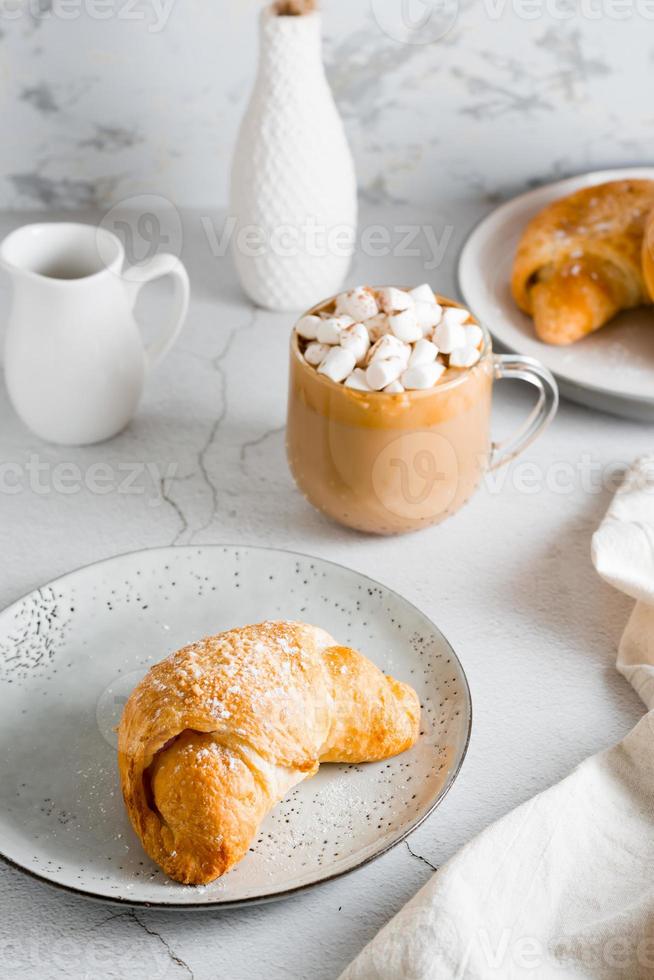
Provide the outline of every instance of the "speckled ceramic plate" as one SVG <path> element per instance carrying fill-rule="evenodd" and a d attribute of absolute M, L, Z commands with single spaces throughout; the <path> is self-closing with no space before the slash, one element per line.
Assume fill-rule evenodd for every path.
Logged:
<path fill-rule="evenodd" d="M 435 626 L 406 600 L 370 579 L 327 561 L 271 549 L 214 546 L 157 549 L 121 556 L 75 571 L 15 603 L 0 615 L 0 851 L 8 861 L 43 880 L 100 900 L 172 908 L 225 907 L 276 899 L 355 869 L 397 844 L 432 812 L 454 781 L 466 751 L 471 722 L 471 704 L 465 675 L 453 650 Z M 324 765 L 315 778 L 301 784 L 268 816 L 249 855 L 229 874 L 206 888 L 174 884 L 145 856 L 124 812 L 117 773 L 114 729 L 128 694 L 152 664 L 193 639 L 238 625 L 274 618 L 298 619 L 323 626 L 341 642 L 362 650 L 382 668 L 417 688 L 423 707 L 423 734 L 414 749 L 388 762 L 358 766 Z"/>
<path fill-rule="evenodd" d="M 498 347 L 505 351 L 535 357 L 547 366 L 555 376 L 563 395 L 572 400 L 591 407 L 638 420 L 654 421 L 654 309 L 645 307 L 624 313 L 597 332 L 568 347 L 556 347 L 542 343 L 535 337 L 531 319 L 519 311 L 511 296 L 510 281 L 513 258 L 522 231 L 531 217 L 552 201 L 582 188 L 612 180 L 627 179 L 654 179 L 654 167 L 618 169 L 589 173 L 543 186 L 517 197 L 498 208 L 477 225 L 466 242 L 460 256 L 458 269 L 459 287 L 465 302 L 492 333 Z"/>

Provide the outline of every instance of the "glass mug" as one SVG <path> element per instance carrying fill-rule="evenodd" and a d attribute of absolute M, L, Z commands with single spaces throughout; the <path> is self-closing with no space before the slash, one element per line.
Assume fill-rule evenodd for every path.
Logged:
<path fill-rule="evenodd" d="M 552 375 L 541 363 L 529 357 L 493 354 L 489 332 L 482 327 L 484 338 L 480 359 L 471 369 L 449 369 L 434 388 L 400 393 L 362 392 L 331 381 L 303 359 L 295 329 L 291 337 L 287 432 L 287 451 L 290 468 L 299 489 L 314 506 L 335 521 L 361 531 L 379 534 L 403 533 L 438 523 L 458 511 L 476 490 L 485 473 L 506 464 L 526 448 L 553 418 L 558 406 L 558 388 Z M 538 389 L 538 402 L 516 434 L 501 444 L 491 442 L 490 423 L 493 381 L 505 378 L 523 380 Z M 306 312 L 312 315 L 333 308 L 334 296 Z M 461 306 L 454 301 L 438 295 L 441 306 Z"/>

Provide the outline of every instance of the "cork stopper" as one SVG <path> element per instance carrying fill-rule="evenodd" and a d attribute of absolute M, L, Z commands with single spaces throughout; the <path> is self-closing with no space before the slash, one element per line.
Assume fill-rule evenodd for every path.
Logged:
<path fill-rule="evenodd" d="M 278 16 L 299 16 L 308 14 L 314 12 L 317 8 L 317 0 L 277 0 L 273 5 L 273 13 Z"/>

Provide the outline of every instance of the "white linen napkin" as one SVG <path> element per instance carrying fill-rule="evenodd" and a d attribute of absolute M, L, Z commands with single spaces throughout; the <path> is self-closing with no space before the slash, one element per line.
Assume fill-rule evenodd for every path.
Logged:
<path fill-rule="evenodd" d="M 508 980 L 527 977 L 574 980 L 637 980 L 654 977 L 654 711 L 650 711 L 620 744 L 585 761 L 563 781 L 535 797 L 481 833 L 444 866 L 343 972 L 341 980 Z M 637 600 L 619 647 L 617 667 L 637 691 L 649 709 L 654 709 L 654 456 L 638 460 L 628 472 L 592 542 L 592 560 L 603 579 Z"/>

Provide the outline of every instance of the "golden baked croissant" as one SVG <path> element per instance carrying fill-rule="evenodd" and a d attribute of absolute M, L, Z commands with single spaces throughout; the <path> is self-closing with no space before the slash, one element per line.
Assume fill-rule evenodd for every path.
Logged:
<path fill-rule="evenodd" d="M 384 675 L 375 665 L 354 650 L 339 646 L 324 630 L 300 623 L 267 622 L 219 634 L 188 646 L 153 667 L 130 695 L 119 725 L 119 766 L 123 795 L 130 819 L 147 853 L 171 878 L 187 884 L 206 884 L 228 871 L 245 855 L 265 815 L 294 785 L 317 772 L 320 762 L 364 762 L 384 759 L 410 748 L 418 738 L 420 707 L 416 693 L 408 686 Z"/>
<path fill-rule="evenodd" d="M 649 214 L 646 223 L 643 241 L 642 260 L 643 273 L 646 285 L 651 301 L 654 302 L 654 209 Z"/>
<path fill-rule="evenodd" d="M 518 307 L 533 317 L 536 334 L 543 341 L 553 344 L 569 344 L 598 329 L 620 311 L 654 301 L 654 296 L 647 293 L 642 266 L 642 250 L 646 215 L 654 208 L 654 180 L 621 180 L 586 188 L 552 203 L 530 221 L 521 238 L 513 265 L 512 292 Z"/>

